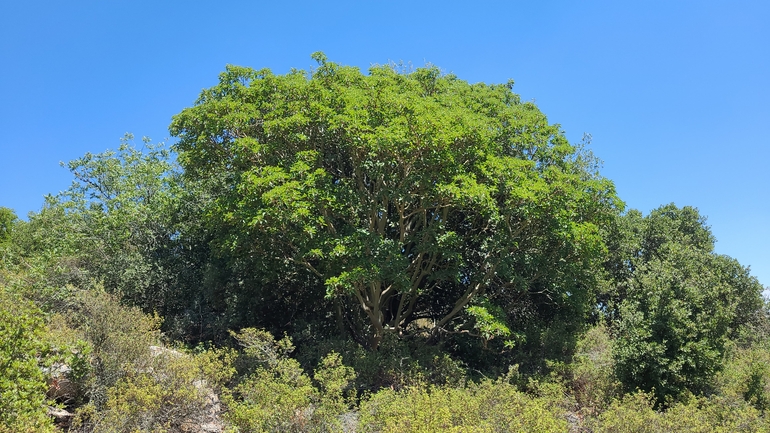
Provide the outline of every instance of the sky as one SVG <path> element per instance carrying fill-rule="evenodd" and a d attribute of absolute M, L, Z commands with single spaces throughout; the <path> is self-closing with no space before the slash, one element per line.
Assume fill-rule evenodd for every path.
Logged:
<path fill-rule="evenodd" d="M 276 74 L 315 66 L 309 54 L 323 50 L 332 62 L 363 68 L 393 61 L 421 66 L 430 63 L 469 82 L 503 83 L 512 78 L 523 100 L 534 101 L 553 123 L 559 123 L 570 140 L 577 143 L 586 132 L 592 135 L 591 150 L 605 162 L 601 173 L 613 181 L 626 206 L 647 213 L 665 203 L 698 207 L 717 239 L 716 252 L 738 258 L 765 286 L 770 284 L 770 143 L 770 1 L 516 1 L 340 1 L 336 2 L 184 1 L 28 1 L 0 2 L 0 206 L 13 208 L 20 217 L 41 209 L 44 195 L 65 190 L 73 178 L 59 163 L 117 147 L 125 132 L 173 144 L 167 129 L 173 115 L 192 105 L 202 89 L 215 85 L 226 64 L 272 69 Z"/>

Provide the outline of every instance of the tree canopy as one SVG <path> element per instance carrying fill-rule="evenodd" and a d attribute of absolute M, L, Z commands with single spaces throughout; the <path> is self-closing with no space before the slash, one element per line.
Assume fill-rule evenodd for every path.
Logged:
<path fill-rule="evenodd" d="M 195 105 L 174 117 L 171 130 L 180 140 L 176 147 L 188 178 L 220 178 L 216 200 L 207 213 L 218 226 L 227 228 L 228 238 L 219 245 L 249 259 L 250 272 L 306 273 L 314 284 L 322 285 L 327 298 L 358 304 L 357 310 L 337 309 L 350 332 L 376 349 L 385 332 L 402 333 L 417 318 L 431 319 L 431 333 L 463 328 L 462 314 L 475 302 L 482 309 L 488 300 L 509 310 L 522 298 L 583 314 L 592 301 L 593 267 L 603 259 L 604 245 L 599 231 L 622 207 L 611 182 L 599 176 L 591 155 L 568 142 L 558 125 L 552 125 L 533 103 L 523 102 L 511 91 L 512 83 L 496 85 L 470 84 L 431 66 L 403 72 L 392 66 L 374 66 L 365 75 L 356 68 L 340 66 L 315 53 L 319 66 L 311 73 L 295 70 L 285 75 L 229 66 L 216 86 L 203 92 Z"/>

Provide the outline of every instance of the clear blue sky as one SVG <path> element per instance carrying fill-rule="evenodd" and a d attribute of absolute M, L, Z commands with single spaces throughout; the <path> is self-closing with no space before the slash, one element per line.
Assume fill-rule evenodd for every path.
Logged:
<path fill-rule="evenodd" d="M 313 2 L 199 1 L 28 1 L 4 1 L 0 6 L 0 206 L 12 207 L 20 216 L 41 208 L 44 195 L 68 188 L 71 177 L 58 163 L 117 146 L 125 131 L 163 141 L 172 116 L 193 103 L 201 89 L 213 85 L 227 63 L 286 72 L 292 67 L 307 69 L 314 65 L 309 54 L 322 49 L 333 62 L 367 68 L 370 64 L 402 60 L 420 66 L 428 61 L 468 81 L 501 82 L 514 78 L 516 92 L 535 103 L 576 142 L 585 131 L 593 135 L 593 151 L 605 162 L 603 174 L 614 181 L 627 206 L 647 212 L 661 204 L 694 205 L 706 216 L 718 241 L 717 252 L 735 257 L 766 285 L 770 285 L 770 138 L 770 1 L 508 1 L 502 2 L 404 1 Z"/>

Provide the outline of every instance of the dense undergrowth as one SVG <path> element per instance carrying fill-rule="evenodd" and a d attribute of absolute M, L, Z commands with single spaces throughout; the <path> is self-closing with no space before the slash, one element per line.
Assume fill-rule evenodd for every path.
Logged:
<path fill-rule="evenodd" d="M 525 376 L 514 366 L 498 377 L 483 377 L 468 370 L 461 361 L 442 355 L 433 347 L 414 348 L 396 340 L 388 343 L 388 349 L 376 354 L 353 350 L 331 351 L 307 369 L 293 356 L 297 351 L 289 337 L 276 339 L 267 331 L 248 328 L 233 334 L 232 346 L 217 348 L 175 346 L 158 332 L 159 319 L 120 304 L 117 298 L 103 292 L 74 292 L 72 303 L 57 313 L 46 313 L 12 296 L 7 286 L 2 293 L 3 334 L 0 366 L 3 370 L 2 431 L 55 431 L 52 419 L 46 415 L 46 404 L 64 406 L 75 414 L 66 430 L 72 432 L 121 432 L 200 431 L 206 425 L 233 432 L 534 432 L 757 432 L 770 431 L 770 424 L 764 415 L 770 396 L 770 353 L 765 340 L 735 342 L 725 354 L 724 367 L 712 380 L 709 394 L 686 394 L 662 403 L 655 400 L 655 394 L 639 391 L 624 393 L 615 373 L 610 331 L 605 325 L 594 326 L 581 337 L 570 360 L 553 365 L 548 375 Z M 65 377 L 52 374 L 61 363 L 70 367 Z M 328 342 L 320 345 L 345 350 L 343 345 Z"/>

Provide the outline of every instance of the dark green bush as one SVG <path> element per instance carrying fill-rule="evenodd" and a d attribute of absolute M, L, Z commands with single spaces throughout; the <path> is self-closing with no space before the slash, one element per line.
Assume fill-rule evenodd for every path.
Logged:
<path fill-rule="evenodd" d="M 453 358 L 439 346 L 427 344 L 425 340 L 418 337 L 407 339 L 401 339 L 394 335 L 386 334 L 377 351 L 373 352 L 350 340 L 336 339 L 328 339 L 303 345 L 297 357 L 306 369 L 315 368 L 315 364 L 327 353 L 336 352 L 340 354 L 345 364 L 351 366 L 357 374 L 356 387 L 359 391 L 374 392 L 385 387 L 397 389 L 421 383 L 441 385 L 460 385 L 466 380 L 467 372 L 462 362 Z"/>

